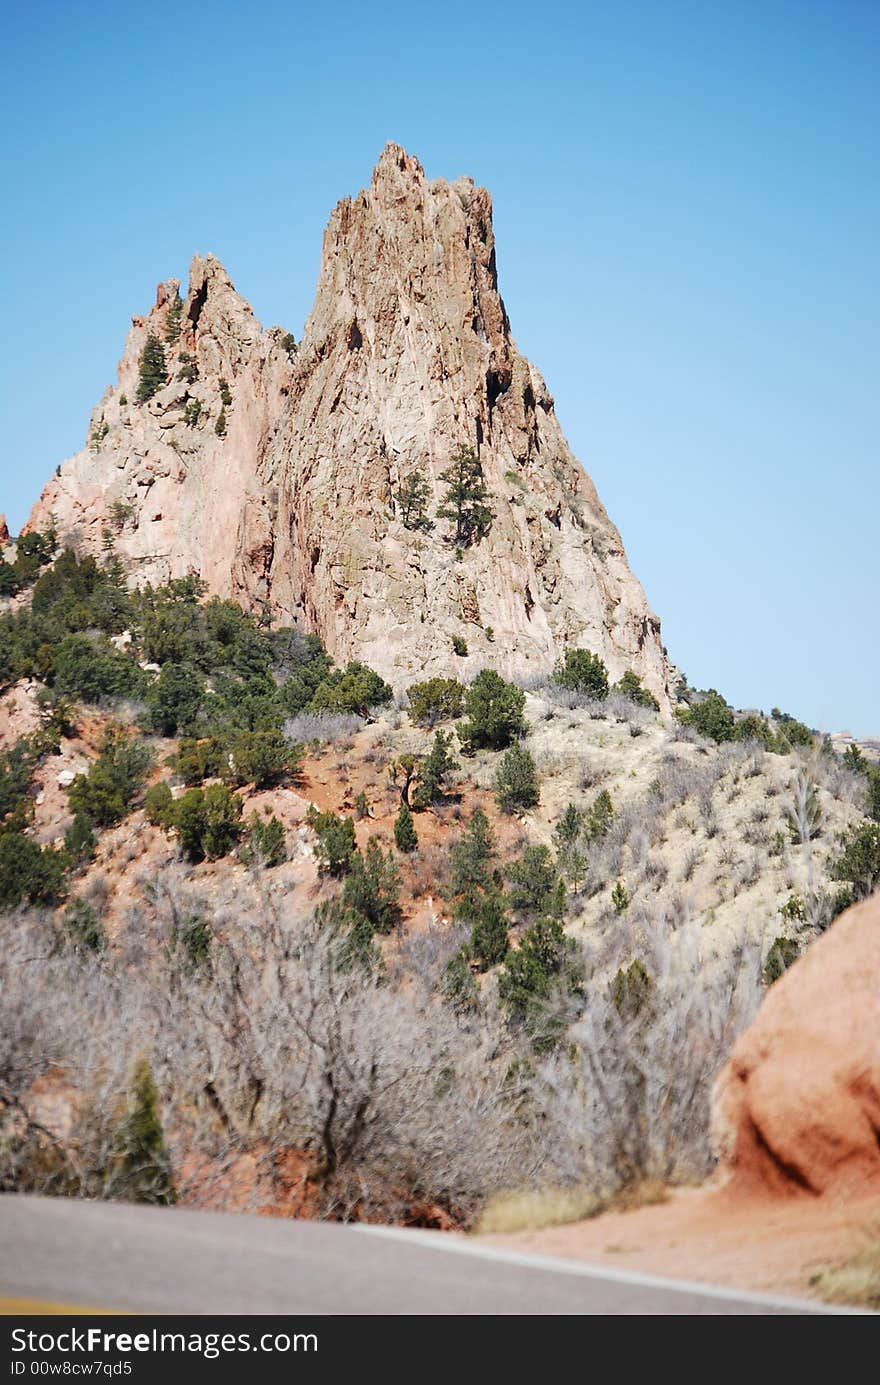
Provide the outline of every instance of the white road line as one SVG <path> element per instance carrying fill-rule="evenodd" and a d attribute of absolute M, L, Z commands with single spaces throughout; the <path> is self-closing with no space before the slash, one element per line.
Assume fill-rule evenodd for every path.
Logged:
<path fill-rule="evenodd" d="M 871 1316 L 878 1316 L 870 1310 L 827 1304 L 820 1301 L 773 1296 L 751 1291 L 663 1277 L 583 1262 L 501 1249 L 457 1236 L 439 1232 L 361 1224 L 355 1224 L 351 1229 L 360 1233 L 413 1243 L 437 1250 L 472 1256 L 526 1268 L 669 1291 L 688 1293 L 723 1301 L 743 1302 L 813 1314 Z"/>

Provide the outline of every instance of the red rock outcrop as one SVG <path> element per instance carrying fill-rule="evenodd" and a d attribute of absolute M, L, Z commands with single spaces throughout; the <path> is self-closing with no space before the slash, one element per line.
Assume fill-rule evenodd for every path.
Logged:
<path fill-rule="evenodd" d="M 852 1197 L 880 1193 L 880 894 L 848 910 L 770 989 L 753 1024 L 739 1040 L 715 1087 L 714 1138 L 732 1190 L 752 1194 L 804 1193 Z"/>
<path fill-rule="evenodd" d="M 264 333 L 215 258 L 193 260 L 178 343 L 166 346 L 170 380 L 147 404 L 136 405 L 139 359 L 149 331 L 165 336 L 178 291 L 174 280 L 161 287 L 149 316 L 134 319 L 115 387 L 108 390 L 92 417 L 88 445 L 49 482 L 30 520 L 37 527 L 52 514 L 61 531 L 96 553 L 109 523 L 133 581 L 158 580 L 198 569 L 214 591 L 267 607 L 277 622 L 298 621 L 319 634 L 336 658 L 362 657 L 398 685 L 417 672 L 468 672 L 490 663 L 508 672 L 546 672 L 567 645 L 588 646 L 603 656 L 614 678 L 631 666 L 669 709 L 669 671 L 658 626 L 595 489 L 565 443 L 545 381 L 516 349 L 498 289 L 490 195 L 467 179 L 428 181 L 418 161 L 391 144 L 383 152 L 368 189 L 336 206 L 325 234 L 317 297 L 298 350 L 279 328 Z M 478 449 L 496 515 L 488 538 L 457 555 L 441 523 L 424 532 L 405 528 L 394 493 L 415 473 L 428 483 L 431 514 L 445 493 L 440 474 L 462 444 Z M 471 653 L 463 660 L 452 651 L 452 636 L 464 637 Z"/>

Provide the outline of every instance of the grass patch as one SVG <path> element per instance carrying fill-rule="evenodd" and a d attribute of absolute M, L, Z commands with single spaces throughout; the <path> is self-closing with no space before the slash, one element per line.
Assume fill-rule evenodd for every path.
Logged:
<path fill-rule="evenodd" d="M 482 1212 L 475 1229 L 477 1234 L 504 1234 L 524 1230 L 540 1229 L 582 1220 L 597 1214 L 603 1207 L 601 1199 L 583 1189 L 574 1188 L 499 1194 L 490 1198 Z"/>
<path fill-rule="evenodd" d="M 864 1233 L 865 1244 L 852 1256 L 838 1265 L 831 1267 L 812 1276 L 810 1283 L 827 1302 L 871 1309 L 880 1310 L 880 1223 Z"/>
<path fill-rule="evenodd" d="M 667 1201 L 668 1192 L 664 1184 L 654 1180 L 645 1181 L 604 1197 L 584 1188 L 556 1188 L 497 1194 L 489 1199 L 478 1220 L 475 1230 L 476 1234 L 507 1234 L 524 1230 L 536 1230 L 581 1221 L 608 1211 L 623 1211 Z"/>

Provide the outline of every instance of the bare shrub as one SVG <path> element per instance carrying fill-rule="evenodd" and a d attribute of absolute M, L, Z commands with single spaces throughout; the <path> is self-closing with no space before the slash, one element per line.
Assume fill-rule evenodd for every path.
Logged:
<path fill-rule="evenodd" d="M 544 673 L 532 673 L 528 674 L 514 674 L 511 680 L 518 688 L 525 692 L 536 696 L 549 693 L 554 693 L 557 685 L 553 684 L 548 674 Z"/>
<path fill-rule="evenodd" d="M 703 857 L 703 852 L 701 848 L 697 847 L 691 847 L 685 852 L 682 863 L 682 879 L 687 882 L 691 880 L 696 869 Z"/>
<path fill-rule="evenodd" d="M 350 738 L 366 724 L 363 718 L 352 714 L 314 713 L 302 712 L 284 722 L 284 738 L 291 744 L 301 743 L 336 744 L 347 741 L 350 749 Z"/>
<path fill-rule="evenodd" d="M 742 888 L 750 887 L 759 881 L 761 874 L 761 861 L 758 855 L 753 852 L 749 858 L 739 864 L 733 873 L 733 889 L 735 895 Z"/>
<path fill-rule="evenodd" d="M 668 879 L 669 869 L 667 862 L 661 856 L 651 855 L 645 865 L 645 877 L 656 891 L 662 889 Z"/>
<path fill-rule="evenodd" d="M 578 782 L 581 791 L 587 791 L 602 783 L 608 776 L 608 771 L 598 763 L 591 763 L 585 758 L 581 766 Z"/>
<path fill-rule="evenodd" d="M 641 961 L 647 980 L 640 1003 L 617 1003 L 607 974 L 591 979 L 580 1019 L 570 1031 L 571 1044 L 539 1065 L 538 1077 L 543 1105 L 555 1141 L 548 1162 L 558 1184 L 585 1187 L 603 1193 L 648 1179 L 683 1181 L 704 1176 L 714 1164 L 709 1135 L 709 1104 L 712 1084 L 736 1037 L 753 1017 L 760 994 L 760 949 L 736 938 L 720 957 L 702 955 L 699 926 L 693 921 L 670 937 L 662 926 L 642 927 L 632 941 L 632 956 Z"/>

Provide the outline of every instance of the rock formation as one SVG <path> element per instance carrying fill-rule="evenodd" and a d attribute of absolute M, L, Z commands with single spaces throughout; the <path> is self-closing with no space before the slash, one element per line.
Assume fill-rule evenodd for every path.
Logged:
<path fill-rule="evenodd" d="M 715 1087 L 715 1141 L 734 1190 L 852 1195 L 880 1193 L 880 894 L 848 910 L 770 989 L 752 1026 L 743 1034 Z"/>
<path fill-rule="evenodd" d="M 60 533 L 98 553 L 109 527 L 133 582 L 199 571 L 212 590 L 267 609 L 277 622 L 297 622 L 318 633 L 337 660 L 361 657 L 398 685 L 419 672 L 472 672 L 489 662 L 507 673 L 546 672 L 566 646 L 587 646 L 602 655 L 615 679 L 631 666 L 668 709 L 669 668 L 660 642 L 659 625 L 628 565 L 620 537 L 561 433 L 545 381 L 516 349 L 497 285 L 490 196 L 469 179 L 427 181 L 418 161 L 391 144 L 383 152 L 368 189 L 336 206 L 325 234 L 317 296 L 299 348 L 278 327 L 264 332 L 214 257 L 193 259 L 178 341 L 165 344 L 169 381 L 146 404 L 136 405 L 139 360 L 149 333 L 174 337 L 178 285 L 161 284 L 151 313 L 133 322 L 116 380 L 92 415 L 88 445 L 48 483 L 29 523 L 40 528 L 53 516 Z M 486 539 L 457 553 L 442 521 L 429 530 L 406 528 L 395 494 L 414 474 L 428 483 L 431 515 L 445 493 L 440 475 L 463 444 L 478 450 L 496 518 Z M 468 657 L 453 654 L 452 635 L 465 639 Z"/>
<path fill-rule="evenodd" d="M 0 513 L 0 550 L 8 545 L 10 541 L 10 537 L 5 514 Z"/>

